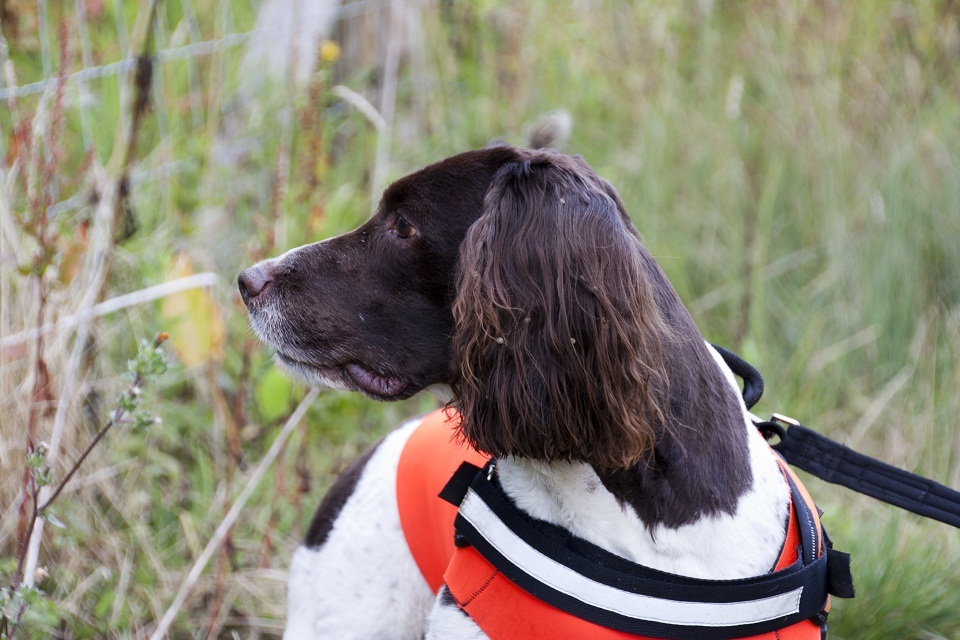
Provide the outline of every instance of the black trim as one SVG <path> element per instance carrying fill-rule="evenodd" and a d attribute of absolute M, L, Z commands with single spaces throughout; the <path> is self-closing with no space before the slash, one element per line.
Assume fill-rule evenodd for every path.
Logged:
<path fill-rule="evenodd" d="M 633 563 L 579 538 L 559 527 L 532 518 L 514 506 L 495 480 L 488 480 L 484 472 L 475 476 L 471 489 L 513 532 L 544 555 L 595 581 L 629 592 L 678 601 L 720 603 L 762 599 L 803 588 L 798 613 L 768 621 L 722 627 L 675 625 L 633 618 L 590 605 L 541 583 L 505 558 L 461 515 L 456 516 L 455 529 L 489 562 L 517 585 L 543 601 L 576 616 L 606 627 L 638 635 L 646 635 L 675 640 L 727 640 L 770 632 L 816 616 L 823 610 L 826 601 L 827 559 L 825 555 L 804 564 L 803 559 L 812 555 L 804 550 L 797 562 L 781 571 L 754 578 L 722 581 L 691 578 L 667 573 Z M 815 527 L 813 533 L 802 540 L 817 543 Z M 817 547 L 813 546 L 811 552 L 815 557 Z"/>
<path fill-rule="evenodd" d="M 801 540 L 801 548 L 799 554 L 804 565 L 812 563 L 816 558 L 821 548 L 818 523 L 790 474 L 785 473 L 784 475 L 790 487 L 792 503 L 796 514 Z"/>

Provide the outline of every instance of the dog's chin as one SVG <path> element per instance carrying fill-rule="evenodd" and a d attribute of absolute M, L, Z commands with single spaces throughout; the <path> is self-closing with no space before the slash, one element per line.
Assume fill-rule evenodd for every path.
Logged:
<path fill-rule="evenodd" d="M 357 363 L 350 363 L 340 366 L 326 367 L 302 361 L 278 351 L 274 361 L 283 372 L 310 385 L 329 389 L 355 391 L 373 399 L 383 401 L 401 400 L 412 396 L 418 389 L 411 383 L 398 377 L 382 374 Z"/>

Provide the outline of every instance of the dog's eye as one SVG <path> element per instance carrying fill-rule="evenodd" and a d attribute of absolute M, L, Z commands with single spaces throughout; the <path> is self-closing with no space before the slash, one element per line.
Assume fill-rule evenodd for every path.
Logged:
<path fill-rule="evenodd" d="M 415 235 L 417 230 L 403 217 L 398 217 L 395 226 L 395 232 L 398 237 L 405 239 L 410 238 Z"/>

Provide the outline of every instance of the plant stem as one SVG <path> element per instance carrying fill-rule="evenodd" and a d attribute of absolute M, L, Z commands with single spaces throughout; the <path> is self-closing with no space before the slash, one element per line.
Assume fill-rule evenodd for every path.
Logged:
<path fill-rule="evenodd" d="M 110 418 L 106 423 L 99 431 L 78 458 L 54 490 L 50 497 L 43 504 L 39 510 L 41 512 L 48 508 L 56 499 L 60 494 L 65 486 L 73 476 L 80 466 L 109 429 L 116 424 L 118 417 L 115 413 L 115 416 Z M 121 418 L 124 412 L 118 407 L 116 411 L 118 411 Z M 139 378 L 134 383 L 142 382 Z"/>
<path fill-rule="evenodd" d="M 39 511 L 37 504 L 38 496 L 38 489 L 35 482 L 35 478 L 31 473 L 29 482 L 30 486 L 29 491 L 32 497 L 32 512 L 28 522 L 26 534 L 19 542 L 17 560 L 17 568 L 14 575 L 12 583 L 12 590 L 14 591 L 19 588 L 23 580 L 25 559 L 28 543 L 36 522 Z"/>
<path fill-rule="evenodd" d="M 26 435 L 26 451 L 31 454 L 36 446 L 36 436 L 39 414 L 39 406 L 43 399 L 44 390 L 48 383 L 45 364 L 43 360 L 44 339 L 43 334 L 38 330 L 43 327 L 47 298 L 42 273 L 37 275 L 38 303 L 36 325 L 38 332 L 36 339 L 33 373 L 34 377 L 29 408 Z M 25 549 L 33 529 L 32 518 L 28 524 L 27 502 L 29 489 L 32 477 L 30 467 L 24 466 L 23 486 L 18 528 L 19 532 L 19 546 Z"/>

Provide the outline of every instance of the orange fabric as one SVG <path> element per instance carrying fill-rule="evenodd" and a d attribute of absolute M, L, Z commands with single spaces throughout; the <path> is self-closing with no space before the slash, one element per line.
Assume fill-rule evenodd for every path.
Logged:
<path fill-rule="evenodd" d="M 774 571 L 779 571 L 792 565 L 798 558 L 797 551 L 797 547 L 800 543 L 800 533 L 794 505 L 792 499 L 789 506 L 789 517 L 786 534 L 786 538 L 779 558 L 774 568 Z"/>
<path fill-rule="evenodd" d="M 582 640 L 586 638 L 593 640 L 655 640 L 644 636 L 638 636 L 604 627 L 575 617 L 549 605 L 526 592 L 501 574 L 472 547 L 456 550 L 445 576 L 448 588 L 458 603 L 480 627 L 491 640 Z M 809 621 L 803 621 L 778 631 L 752 636 L 748 640 L 821 640 L 820 627 Z"/>
<path fill-rule="evenodd" d="M 442 409 L 428 415 L 410 437 L 401 455 L 398 467 L 397 496 L 402 528 L 415 560 L 430 587 L 436 592 L 445 583 L 458 603 L 492 640 L 654 640 L 614 630 L 574 617 L 543 602 L 514 584 L 491 565 L 472 547 L 457 549 L 453 542 L 453 523 L 458 509 L 437 496 L 464 460 L 481 467 L 490 459 L 466 445 L 455 442 L 456 419 L 449 419 Z M 820 628 L 809 620 L 781 630 L 751 637 L 743 640 L 821 640 Z M 797 560 L 796 550 L 800 537 L 794 507 L 790 504 L 790 520 L 783 549 L 776 565 L 776 571 L 788 566 Z M 807 502 L 816 513 L 815 506 L 795 474 L 794 479 Z M 793 474 L 785 464 L 780 464 L 786 473 Z"/>
<path fill-rule="evenodd" d="M 457 507 L 439 498 L 440 492 L 464 461 L 482 467 L 490 459 L 467 445 L 459 445 L 455 440 L 456 418 L 450 420 L 444 410 L 438 410 L 426 416 L 410 437 L 400 457 L 397 472 L 397 499 L 402 529 L 415 560 L 429 586 L 436 593 L 443 583 L 443 574 L 454 552 L 454 520 L 457 513 Z"/>

